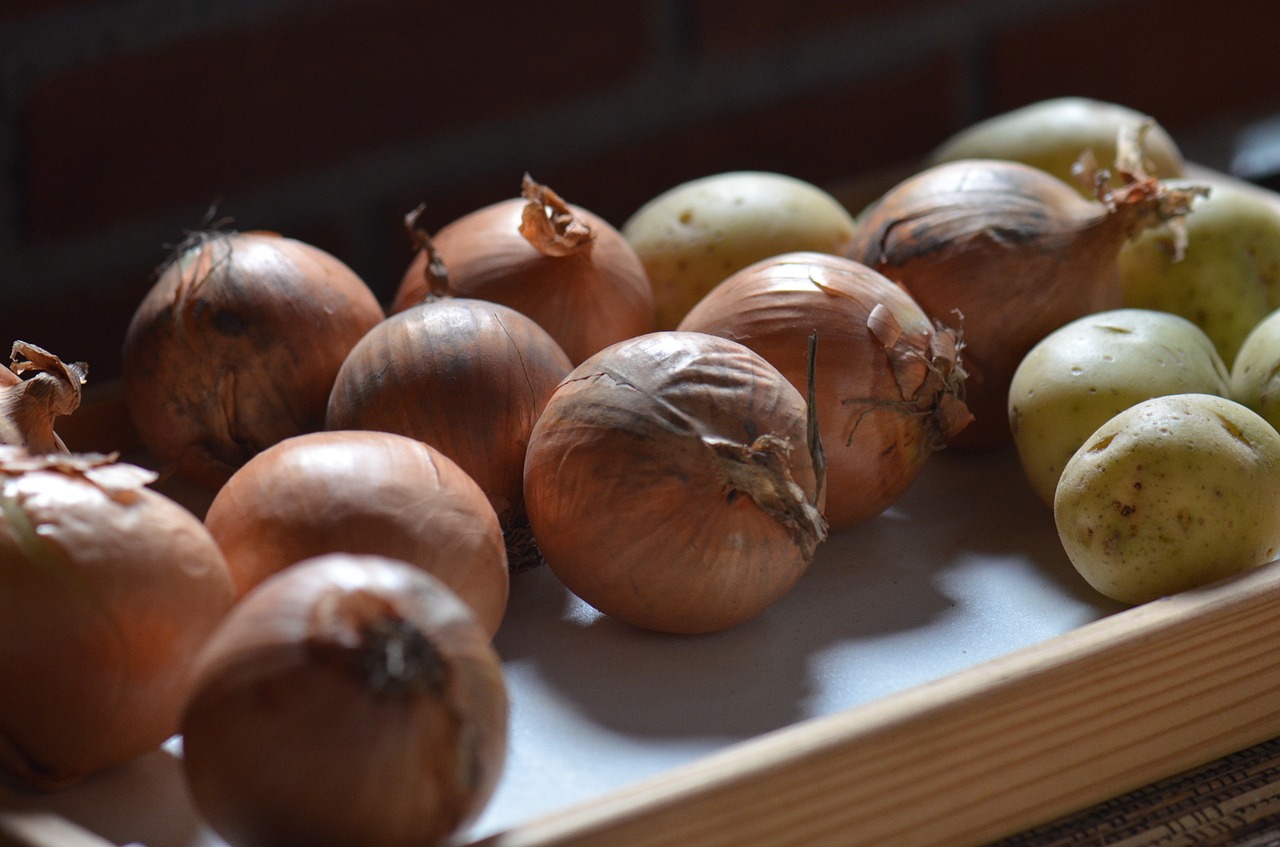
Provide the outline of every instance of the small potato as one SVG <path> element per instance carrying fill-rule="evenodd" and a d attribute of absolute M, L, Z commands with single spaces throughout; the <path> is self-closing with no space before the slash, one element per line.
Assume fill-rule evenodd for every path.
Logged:
<path fill-rule="evenodd" d="M 1207 394 L 1180 394 L 1148 399 L 1120 413 L 1099 428 L 1066 465 L 1057 489 L 1053 510 L 1059 538 L 1072 563 L 1090 585 L 1112 599 L 1133 605 L 1202 585 L 1271 561 L 1280 549 L 1280 433 L 1253 411 L 1229 399 Z"/>
<path fill-rule="evenodd" d="M 849 247 L 856 225 L 852 214 L 833 196 L 809 182 L 783 174 L 755 171 L 735 171 L 710 175 L 679 184 L 645 203 L 621 226 L 621 231 L 642 261 L 654 291 L 657 329 L 674 329 L 698 301 L 727 276 L 757 261 L 788 252 L 813 251 L 842 255 Z"/>
<path fill-rule="evenodd" d="M 1033 489 L 1046 504 L 1052 505 L 1059 478 L 1068 460 L 1093 432 L 1114 415 L 1143 400 L 1166 394 L 1201 393 L 1228 395 L 1228 370 L 1209 337 L 1190 320 L 1170 313 L 1143 309 L 1121 309 L 1094 314 L 1071 322 L 1042 339 L 1022 360 L 1011 381 L 1008 404 L 1010 426 L 1023 470 Z"/>

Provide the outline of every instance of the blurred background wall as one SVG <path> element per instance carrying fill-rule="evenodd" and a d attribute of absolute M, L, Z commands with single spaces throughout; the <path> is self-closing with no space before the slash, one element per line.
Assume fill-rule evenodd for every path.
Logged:
<path fill-rule="evenodd" d="M 951 133 L 980 118 L 1047 97 L 1073 93 L 1121 103 L 1154 115 L 1196 162 L 1229 171 L 1246 129 L 1280 111 L 1280 34 L 1271 0 L 842 0 L 638 0 L 634 2 L 428 2 L 424 0 L 0 0 L 0 348 L 19 337 L 91 366 L 92 383 L 119 373 L 118 351 L 129 317 L 173 244 L 214 215 L 241 229 L 272 229 L 325 248 L 352 266 L 386 302 L 411 256 L 402 215 L 422 202 L 432 229 L 480 205 L 517 195 L 524 172 L 619 226 L 643 202 L 685 179 L 731 169 L 772 169 L 816 182 L 856 206 Z"/>

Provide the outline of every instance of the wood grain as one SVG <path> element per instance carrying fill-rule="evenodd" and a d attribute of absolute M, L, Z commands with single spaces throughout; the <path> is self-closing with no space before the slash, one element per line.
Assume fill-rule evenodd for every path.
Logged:
<path fill-rule="evenodd" d="M 488 847 L 644 847 L 648 845 L 895 845 L 957 847 L 986 844 L 1280 734 L 1280 565 L 1272 564 L 1221 584 L 1136 607 L 1035 646 L 862 707 L 777 731 L 606 797 L 477 842 Z"/>

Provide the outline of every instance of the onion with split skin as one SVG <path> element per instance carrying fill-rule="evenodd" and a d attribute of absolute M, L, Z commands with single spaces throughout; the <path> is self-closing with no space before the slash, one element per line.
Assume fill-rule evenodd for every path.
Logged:
<path fill-rule="evenodd" d="M 850 259 L 819 253 L 786 253 L 751 265 L 720 283 L 686 315 L 679 329 L 710 333 L 742 343 L 776 366 L 798 390 L 806 390 L 808 375 L 805 336 L 817 333 L 815 406 L 827 467 L 826 517 L 832 530 L 847 528 L 881 513 L 900 497 L 919 474 L 931 454 L 946 445 L 971 420 L 963 399 L 964 372 L 957 333 L 934 323 L 907 292 L 880 274 Z"/>
<path fill-rule="evenodd" d="M 190 687 L 190 662 L 234 602 L 232 580 L 218 547 L 199 520 L 181 505 L 146 487 L 154 473 L 100 454 L 57 453 L 34 456 L 14 446 L 0 446 L 0 681 L 0 775 L 38 790 L 56 790 L 157 748 L 178 729 L 179 717 Z"/>
<path fill-rule="evenodd" d="M 194 234 L 177 251 L 135 312 L 125 337 L 122 375 L 129 412 L 143 445 L 167 470 L 214 489 L 250 457 L 284 438 L 323 428 L 326 403 L 337 370 L 356 341 L 383 318 L 383 310 L 368 286 L 346 265 L 320 248 L 270 232 L 213 231 Z"/>
<path fill-rule="evenodd" d="M 337 375 L 329 401 L 326 425 L 330 430 L 375 430 L 415 438 L 433 447 L 458 464 L 485 492 L 508 539 L 508 563 L 515 572 L 539 563 L 536 547 L 531 543 L 524 511 L 523 467 L 530 431 L 555 387 L 572 368 L 567 356 L 543 328 L 524 314 L 497 303 L 467 298 L 434 299 L 393 315 L 369 332 L 353 349 Z"/>
<path fill-rule="evenodd" d="M 565 202 L 554 191 L 525 175 L 521 197 L 495 203 L 458 218 L 430 237 L 420 225 L 421 207 L 405 218 L 418 250 L 403 277 L 390 310 L 400 312 L 436 295 L 488 300 L 508 306 L 532 318 L 551 335 L 575 364 L 609 344 L 653 330 L 655 321 L 653 293 L 644 267 L 628 241 L 608 222 L 587 210 Z"/>
<path fill-rule="evenodd" d="M 296 435 L 259 453 L 238 470 L 214 496 L 204 521 L 225 555 L 240 597 L 274 573 L 305 559 L 336 552 L 382 556 L 410 562 L 441 580 L 467 603 L 490 635 L 497 633 L 507 606 L 509 579 L 503 535 L 496 515 L 480 486 L 440 451 L 412 438 L 384 432 L 340 431 Z"/>
<path fill-rule="evenodd" d="M 639 627 L 675 633 L 703 633 L 728 628 L 756 617 L 788 591 L 803 574 L 828 529 L 821 512 L 825 477 L 820 448 L 804 398 L 776 368 L 742 344 L 705 333 L 662 331 L 615 344 L 579 365 L 556 389 L 532 432 L 525 467 L 525 497 L 531 528 L 549 567 L 573 593 L 603 613 Z"/>
<path fill-rule="evenodd" d="M 182 716 L 183 766 L 190 793 L 203 818 L 233 847 L 349 847 L 416 847 L 439 843 L 479 815 L 496 787 L 506 756 L 509 703 L 501 666 L 485 631 L 465 604 L 437 579 L 410 564 L 382 557 L 333 554 L 303 561 L 267 579 L 237 604 L 202 651 L 194 669 L 196 684 Z"/>
<path fill-rule="evenodd" d="M 0 366 L 0 444 L 16 445 L 32 453 L 68 453 L 67 446 L 54 430 L 55 418 L 73 413 L 81 403 L 81 387 L 87 379 L 88 368 L 86 363 L 66 363 L 48 351 L 24 341 L 14 341 L 11 352 L 11 367 Z"/>
<path fill-rule="evenodd" d="M 1005 407 L 1011 377 L 1022 357 L 1046 334 L 1076 318 L 1123 305 L 1118 253 L 1127 241 L 1145 229 L 1186 215 L 1197 192 L 1170 189 L 1142 171 L 1135 140 L 1121 140 L 1119 149 L 1132 151 L 1116 164 L 1126 181 L 1122 189 L 1107 189 L 1108 172 L 1096 171 L 1099 199 L 1087 200 L 1069 185 L 1039 169 L 1013 161 L 978 159 L 953 161 L 929 167 L 891 189 L 862 213 L 849 256 L 901 284 L 931 317 L 959 328 L 965 340 L 966 402 L 975 421 L 953 440 L 954 446 L 988 448 L 1012 444 Z"/>

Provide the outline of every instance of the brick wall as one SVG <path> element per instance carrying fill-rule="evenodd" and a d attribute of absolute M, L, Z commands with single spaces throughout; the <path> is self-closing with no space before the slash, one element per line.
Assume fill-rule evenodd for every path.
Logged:
<path fill-rule="evenodd" d="M 349 263 L 386 300 L 410 256 L 399 220 L 422 201 L 432 228 L 482 204 L 515 195 L 525 170 L 573 201 L 619 224 L 644 201 L 677 182 L 722 170 L 754 167 L 785 172 L 834 188 L 905 166 L 969 121 L 1045 97 L 1076 93 L 1123 103 L 1154 114 L 1197 161 L 1226 169 L 1236 128 L 1280 110 L 1280 61 L 1272 3 L 1259 0 L 1212 4 L 1175 0 L 645 0 L 624 3 L 512 2 L 435 3 L 424 0 L 0 0 L 0 348 L 20 337 L 91 364 L 95 378 L 114 376 L 124 326 L 168 248 L 214 208 L 242 228 L 269 228 L 315 243 Z"/>

